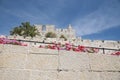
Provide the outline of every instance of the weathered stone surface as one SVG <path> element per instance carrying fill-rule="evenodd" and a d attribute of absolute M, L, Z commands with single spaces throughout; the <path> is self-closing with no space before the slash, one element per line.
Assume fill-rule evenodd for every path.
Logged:
<path fill-rule="evenodd" d="M 59 71 L 58 78 L 60 80 L 81 80 L 76 78 L 78 78 L 78 76 L 77 72 L 69 71 L 61 71 L 60 73 Z"/>
<path fill-rule="evenodd" d="M 91 45 L 91 40 L 83 40 L 83 42 L 81 44 L 85 46 L 87 46 Z"/>
<path fill-rule="evenodd" d="M 27 46 L 13 45 L 9 48 L 10 53 L 28 53 L 29 47 Z"/>
<path fill-rule="evenodd" d="M 1 54 L 4 48 L 4 45 L 0 44 L 0 52 Z"/>
<path fill-rule="evenodd" d="M 58 80 L 58 76 L 57 71 L 32 71 L 30 78 L 30 80 Z"/>
<path fill-rule="evenodd" d="M 100 76 L 100 80 L 120 80 L 120 72 L 103 72 L 99 73 L 102 74 Z"/>
<path fill-rule="evenodd" d="M 0 50 L 1 51 L 3 51 L 1 52 L 6 54 L 7 53 L 11 54 L 12 53 L 28 53 L 28 47 L 24 46 L 16 45 L 9 45 L 5 44 L 1 46 L 2 48 L 2 50 Z"/>
<path fill-rule="evenodd" d="M 0 80 L 3 80 L 4 76 L 3 77 L 4 73 L 4 70 L 0 68 Z"/>
<path fill-rule="evenodd" d="M 89 70 L 90 69 L 89 62 L 89 58 L 87 54 L 74 52 L 70 51 L 72 52 L 64 51 L 60 51 L 59 53 L 60 57 L 59 55 L 60 58 L 59 62 L 60 60 L 60 69 L 66 69 L 79 70 Z"/>
<path fill-rule="evenodd" d="M 30 72 L 29 71 L 21 70 L 6 70 L 4 74 L 4 80 L 29 80 L 30 76 Z"/>
<path fill-rule="evenodd" d="M 119 48 L 112 43 L 108 44 L 110 43 L 103 43 L 101 46 L 101 47 L 111 49 L 117 49 Z"/>
<path fill-rule="evenodd" d="M 10 53 L 10 50 L 12 45 L 9 45 L 5 44 L 0 47 L 2 47 L 1 52 L 4 53 Z M 14 48 L 15 48 L 15 47 L 14 46 Z"/>
<path fill-rule="evenodd" d="M 90 65 L 92 70 L 98 70 L 102 71 L 107 70 L 111 70 L 115 71 L 113 70 L 117 71 L 118 70 L 119 72 L 120 68 L 120 57 L 111 55 L 107 55 L 103 54 L 104 55 L 100 54 L 89 54 L 90 58 Z"/>
<path fill-rule="evenodd" d="M 30 47 L 30 53 L 34 53 L 43 54 L 49 54 L 47 55 L 52 54 L 58 54 L 58 50 L 46 49 L 42 48 Z"/>
<path fill-rule="evenodd" d="M 110 55 L 116 51 L 112 50 L 104 50 L 105 54 L 109 54 Z"/>
<path fill-rule="evenodd" d="M 105 79 L 100 79 L 100 73 L 98 72 L 90 72 L 87 71 L 83 72 L 78 72 L 78 79 L 76 80 L 103 80 Z"/>
<path fill-rule="evenodd" d="M 100 40 L 95 40 L 91 43 L 92 44 L 88 46 L 95 47 L 100 47 L 102 43 L 103 44 L 104 43 Z"/>
<path fill-rule="evenodd" d="M 0 54 L 0 67 L 7 68 L 20 68 L 20 69 L 25 67 L 25 61 L 26 55 L 25 54 L 21 54 L 17 53 L 19 54 Z"/>
<path fill-rule="evenodd" d="M 0 54 L 0 68 L 3 67 L 4 61 L 4 59 L 3 54 Z"/>
<path fill-rule="evenodd" d="M 29 69 L 57 69 L 58 67 L 58 56 L 56 55 L 41 55 L 37 54 L 39 55 L 33 54 L 29 54 L 28 57 L 26 68 Z"/>
<path fill-rule="evenodd" d="M 78 79 L 76 80 L 120 80 L 120 73 L 118 72 L 78 72 Z"/>

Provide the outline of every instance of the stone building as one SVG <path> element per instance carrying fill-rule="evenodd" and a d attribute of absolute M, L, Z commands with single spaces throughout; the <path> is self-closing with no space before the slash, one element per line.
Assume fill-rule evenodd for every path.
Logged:
<path fill-rule="evenodd" d="M 42 37 L 45 37 L 45 34 L 49 32 L 52 32 L 56 34 L 56 35 L 58 39 L 61 35 L 63 35 L 68 39 L 75 39 L 76 38 L 75 31 L 70 24 L 69 24 L 67 28 L 65 29 L 57 29 L 56 30 L 55 25 L 35 25 L 39 32 Z"/>

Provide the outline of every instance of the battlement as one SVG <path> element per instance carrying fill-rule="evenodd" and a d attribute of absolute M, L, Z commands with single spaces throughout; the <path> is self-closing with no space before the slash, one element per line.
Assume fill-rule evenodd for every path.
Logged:
<path fill-rule="evenodd" d="M 35 25 L 38 30 L 39 33 L 44 37 L 47 32 L 52 32 L 56 34 L 58 39 L 61 35 L 63 35 L 68 39 L 75 39 L 76 38 L 75 31 L 70 24 L 68 27 L 69 28 L 63 29 L 57 29 L 56 30 L 55 25 Z"/>

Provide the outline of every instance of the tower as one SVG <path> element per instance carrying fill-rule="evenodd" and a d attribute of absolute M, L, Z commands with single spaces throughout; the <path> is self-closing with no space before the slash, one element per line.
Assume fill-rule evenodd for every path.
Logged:
<path fill-rule="evenodd" d="M 75 38 L 75 30 L 73 29 L 71 24 L 69 24 L 67 30 L 68 31 L 67 35 L 69 39 L 71 39 Z"/>
<path fill-rule="evenodd" d="M 68 31 L 72 31 L 72 25 L 70 23 L 68 26 Z"/>
<path fill-rule="evenodd" d="M 55 25 L 46 25 L 46 32 L 55 32 Z"/>

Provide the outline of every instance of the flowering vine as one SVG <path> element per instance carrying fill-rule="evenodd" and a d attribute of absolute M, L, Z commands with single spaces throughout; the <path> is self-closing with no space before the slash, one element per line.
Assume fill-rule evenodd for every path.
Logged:
<path fill-rule="evenodd" d="M 94 53 L 98 53 L 99 52 L 99 48 L 87 47 L 79 45 L 80 46 L 75 46 L 69 43 L 67 43 L 63 44 L 54 42 L 54 43 L 46 45 L 42 46 L 44 45 L 40 45 L 39 48 L 43 48 L 57 50 L 64 50 L 69 51 L 82 52 Z M 16 40 L 17 39 L 12 40 L 5 38 L 0 38 L 0 44 L 10 44 L 14 45 L 27 46 L 27 44 Z M 116 51 L 113 53 L 111 53 L 111 55 L 115 55 L 119 56 L 120 55 L 120 51 Z"/>

